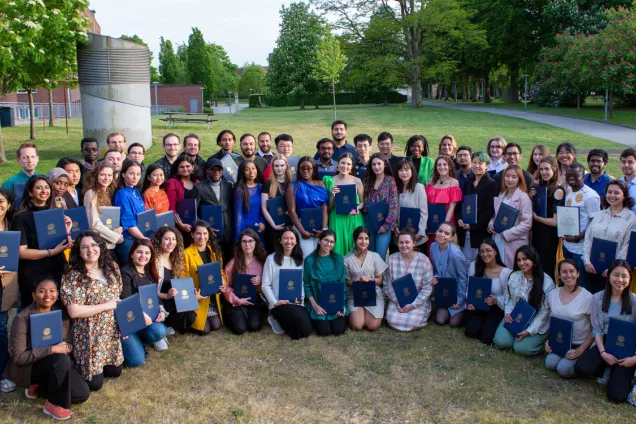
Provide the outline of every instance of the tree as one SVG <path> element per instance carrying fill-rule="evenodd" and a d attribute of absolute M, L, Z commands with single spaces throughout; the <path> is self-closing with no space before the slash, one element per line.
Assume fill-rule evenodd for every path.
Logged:
<path fill-rule="evenodd" d="M 212 66 L 216 81 L 216 89 L 215 93 L 211 93 L 211 97 L 224 98 L 228 92 L 236 92 L 238 87 L 240 77 L 237 74 L 238 68 L 239 67 L 232 63 L 227 54 L 222 46 L 213 43 L 209 43 L 208 48 L 210 52 L 210 56 L 212 61 Z"/>
<path fill-rule="evenodd" d="M 205 88 L 204 95 L 211 100 L 216 89 L 216 82 L 210 52 L 202 33 L 198 28 L 194 27 L 189 37 L 186 51 L 187 55 L 186 62 L 186 69 L 190 83 L 200 84 Z"/>
<path fill-rule="evenodd" d="M 249 64 L 246 63 L 243 67 L 243 72 L 238 85 L 239 96 L 244 98 L 250 94 L 250 89 L 257 93 L 262 93 L 265 86 L 265 73 L 262 67 L 253 63 Z"/>
<path fill-rule="evenodd" d="M 161 76 L 161 84 L 185 84 L 184 73 L 184 66 L 179 57 L 175 53 L 171 40 L 165 40 L 162 36 L 160 39 L 159 66 L 159 72 Z"/>
<path fill-rule="evenodd" d="M 277 45 L 270 57 L 269 64 L 269 70 L 265 80 L 272 96 L 285 96 L 289 95 L 296 96 L 300 99 L 300 108 L 304 109 L 306 95 L 319 92 L 321 86 L 314 76 L 314 71 L 317 62 L 316 53 L 321 37 L 325 34 L 325 27 L 320 18 L 309 10 L 309 5 L 302 3 L 291 3 L 288 7 L 282 6 L 280 10 L 281 21 L 279 36 L 277 40 Z"/>
<path fill-rule="evenodd" d="M 150 75 L 151 82 L 160 82 L 161 78 L 157 69 L 152 64 L 154 57 L 153 53 L 149 50 Z M 144 42 L 138 35 L 134 34 L 133 36 L 122 35 L 119 39 L 130 41 L 136 44 L 141 45 L 148 47 L 147 43 Z"/>
<path fill-rule="evenodd" d="M 607 25 L 607 17 L 604 10 L 611 8 L 616 8 L 621 6 L 628 7 L 632 4 L 633 0 L 550 0 L 543 9 L 542 14 L 545 18 L 556 31 L 561 34 L 577 35 L 581 34 L 588 35 L 597 33 Z"/>
<path fill-rule="evenodd" d="M 316 53 L 317 59 L 314 71 L 317 78 L 330 83 L 332 89 L 334 112 L 334 121 L 337 119 L 336 114 L 336 105 L 335 84 L 339 81 L 340 75 L 346 66 L 347 61 L 347 57 L 341 52 L 340 43 L 332 34 L 328 26 L 324 37 L 320 42 Z"/>

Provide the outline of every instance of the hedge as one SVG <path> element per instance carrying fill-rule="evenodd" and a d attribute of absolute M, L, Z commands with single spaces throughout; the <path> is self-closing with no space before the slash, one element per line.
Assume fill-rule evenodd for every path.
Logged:
<path fill-rule="evenodd" d="M 336 93 L 336 103 L 340 105 L 351 104 L 382 104 L 385 100 L 385 93 L 371 92 L 359 92 L 357 93 Z M 293 95 L 275 97 L 259 94 L 252 94 L 249 98 L 249 107 L 260 107 L 259 98 L 260 96 L 266 106 L 282 107 L 287 106 L 300 106 L 300 98 Z M 311 95 L 305 96 L 305 106 L 324 105 L 333 105 L 333 99 L 332 94 L 326 92 L 325 94 Z M 394 104 L 405 103 L 407 100 L 407 96 L 395 91 L 386 92 L 386 99 L 388 103 Z"/>

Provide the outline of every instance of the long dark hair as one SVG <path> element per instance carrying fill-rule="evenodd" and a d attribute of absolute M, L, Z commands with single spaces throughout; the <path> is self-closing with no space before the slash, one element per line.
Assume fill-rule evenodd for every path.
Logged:
<path fill-rule="evenodd" d="M 299 239 L 298 235 L 295 230 L 291 227 L 285 227 L 279 234 L 277 238 L 277 243 L 275 245 L 274 261 L 278 266 L 282 266 L 284 258 L 284 249 L 281 243 L 283 235 L 288 232 L 291 232 L 295 236 L 296 243 L 290 255 L 290 257 L 298 267 L 302 264 L 304 259 L 302 250 L 300 247 Z"/>
<path fill-rule="evenodd" d="M 413 161 L 407 158 L 401 158 L 397 163 L 395 169 L 396 171 L 395 180 L 398 193 L 399 194 L 406 191 L 409 192 L 414 192 L 416 185 L 419 181 L 418 176 L 418 172 L 414 165 Z M 399 171 L 405 168 L 409 168 L 412 174 L 409 182 L 405 185 L 403 181 L 399 177 Z"/>
<path fill-rule="evenodd" d="M 297 181 L 302 181 L 300 170 L 301 165 L 305 162 L 309 162 L 312 166 L 312 171 L 311 180 L 314 181 L 321 181 L 321 178 L 320 178 L 316 161 L 311 157 L 307 156 L 302 156 L 299 160 L 297 167 Z"/>
<path fill-rule="evenodd" d="M 383 153 L 379 152 L 372 154 L 368 163 L 368 168 L 371 168 L 370 171 L 365 173 L 364 184 L 365 201 L 373 192 L 377 177 L 375 173 L 372 169 L 372 164 L 373 160 L 378 159 L 382 161 L 384 165 L 384 177 L 392 177 L 392 173 L 390 165 Z"/>
<path fill-rule="evenodd" d="M 191 235 L 193 236 L 197 228 L 202 227 L 206 229 L 209 235 L 208 244 L 212 252 L 217 258 L 221 258 L 222 254 L 219 245 L 218 239 L 215 233 L 212 229 L 208 222 L 203 220 L 197 220 L 192 224 L 191 229 Z"/>
<path fill-rule="evenodd" d="M 606 199 L 608 189 L 611 185 L 615 185 L 619 187 L 623 194 L 624 198 L 623 203 L 623 207 L 628 209 L 632 209 L 634 207 L 636 199 L 633 199 L 630 195 L 628 187 L 626 182 L 621 180 L 614 179 L 606 184 L 603 200 L 609 208 L 609 204 Z"/>
<path fill-rule="evenodd" d="M 505 264 L 503 262 L 499 251 L 497 246 L 495 242 L 492 238 L 488 237 L 483 240 L 481 244 L 485 244 L 492 248 L 495 252 L 495 260 L 496 264 L 500 266 L 505 268 Z M 475 263 L 475 277 L 483 277 L 487 266 L 482 257 L 478 253 Z"/>
<path fill-rule="evenodd" d="M 192 173 L 190 174 L 189 178 L 193 183 L 197 181 L 196 176 L 197 165 L 193 159 L 189 157 L 186 153 L 181 153 L 174 162 L 171 166 L 170 170 L 170 174 L 174 176 L 174 178 L 180 180 L 181 178 L 178 173 L 178 168 L 182 162 L 186 162 L 190 163 L 193 167 Z M 149 175 L 147 171 L 147 175 Z"/>
<path fill-rule="evenodd" d="M 136 166 L 139 167 L 141 173 L 141 167 L 140 163 L 129 159 L 125 159 L 123 162 L 119 175 L 117 187 L 118 189 L 122 189 L 127 187 L 125 180 L 124 175 L 130 167 Z"/>
<path fill-rule="evenodd" d="M 252 228 L 247 228 L 241 232 L 234 246 L 234 271 L 240 273 L 246 273 L 248 265 L 245 259 L 245 255 L 242 248 L 242 238 L 246 236 L 251 238 L 255 241 L 254 258 L 262 265 L 264 264 L 267 257 L 267 253 L 257 233 Z"/>
<path fill-rule="evenodd" d="M 8 230 L 12 221 L 13 216 L 15 212 L 15 198 L 13 193 L 11 190 L 4 188 L 0 188 L 0 195 L 6 199 L 9 204 L 9 206 L 5 214 L 5 218 L 7 225 L 7 230 Z"/>
<path fill-rule="evenodd" d="M 437 171 L 437 166 L 438 162 L 442 160 L 446 162 L 448 166 L 448 173 L 449 177 L 455 179 L 457 175 L 456 173 L 455 166 L 453 160 L 450 156 L 445 155 L 441 155 L 436 158 L 434 162 L 433 175 L 431 179 L 431 184 L 435 184 L 436 181 L 440 179 L 441 175 L 440 176 L 438 169 Z"/>
<path fill-rule="evenodd" d="M 158 283 L 159 279 L 156 264 L 156 254 L 155 249 L 150 239 L 135 239 L 130 251 L 128 258 L 128 262 L 131 267 L 136 271 L 136 267 L 133 262 L 133 253 L 138 247 L 143 246 L 150 248 L 150 259 L 148 263 L 144 266 L 144 271 L 151 279 L 153 283 Z"/>
<path fill-rule="evenodd" d="M 603 295 L 602 311 L 606 313 L 608 312 L 611 299 L 612 289 L 611 284 L 609 279 L 612 272 L 615 268 L 620 267 L 626 268 L 630 276 L 630 284 L 621 292 L 621 315 L 632 315 L 631 293 L 630 289 L 631 283 L 631 268 L 628 262 L 622 259 L 618 259 L 613 261 L 608 270 L 605 289 Z"/>
<path fill-rule="evenodd" d="M 429 148 L 428 143 L 426 139 L 423 135 L 412 135 L 408 140 L 405 149 L 405 155 L 408 157 L 412 156 L 410 150 L 413 144 L 418 141 L 422 141 L 423 143 L 423 147 L 422 156 L 424 157 L 428 157 L 429 152 Z"/>
<path fill-rule="evenodd" d="M 326 230 L 322 231 L 318 237 L 319 242 L 322 241 L 325 237 L 329 236 L 333 236 L 335 241 L 337 237 L 335 232 L 329 229 Z M 319 257 L 320 243 L 318 243 L 317 247 L 312 254 L 314 261 L 313 267 L 317 270 L 317 261 Z M 336 255 L 332 250 L 328 253 L 334 265 L 336 261 Z"/>
<path fill-rule="evenodd" d="M 87 237 L 91 237 L 99 245 L 100 251 L 98 262 L 98 267 L 106 278 L 114 280 L 116 274 L 115 270 L 117 266 L 111 255 L 110 251 L 107 247 L 105 242 L 97 232 L 91 231 L 84 231 L 78 235 L 77 239 L 74 242 L 70 252 L 69 262 L 67 268 L 67 272 L 71 271 L 75 271 L 79 273 L 83 276 L 87 276 L 87 270 L 84 260 L 81 256 L 80 251 L 81 240 Z"/>
<path fill-rule="evenodd" d="M 518 248 L 514 256 L 514 266 L 513 271 L 520 271 L 517 261 L 517 257 L 521 253 L 533 263 L 533 270 L 532 268 L 533 278 L 532 287 L 530 290 L 527 302 L 538 311 L 540 308 L 545 295 L 543 291 L 544 273 L 538 252 L 531 245 L 525 245 Z"/>
<path fill-rule="evenodd" d="M 352 154 L 348 152 L 343 152 L 337 160 L 338 164 L 344 159 L 348 159 L 351 160 L 352 166 L 350 171 L 350 175 L 355 176 L 354 172 L 355 164 L 355 160 Z M 339 169 L 336 169 L 335 174 L 336 175 L 340 174 L 340 173 Z"/>
<path fill-rule="evenodd" d="M 244 160 L 239 166 L 238 171 L 238 177 L 236 187 L 235 185 L 236 193 L 243 197 L 243 205 L 246 210 L 249 211 L 250 205 L 250 194 L 245 175 L 245 169 L 248 164 L 252 164 L 256 169 L 256 176 L 255 181 L 257 185 L 262 181 L 262 175 L 259 169 L 253 161 L 248 160 Z"/>
<path fill-rule="evenodd" d="M 183 238 L 180 232 L 175 227 L 162 226 L 152 235 L 152 244 L 157 255 L 161 255 L 163 253 L 161 247 L 162 239 L 166 233 L 172 233 L 175 235 L 176 245 L 173 251 L 169 256 L 170 265 L 172 266 L 172 273 L 175 278 L 182 278 L 185 274 L 185 265 L 183 260 L 184 256 L 184 247 Z"/>
<path fill-rule="evenodd" d="M 20 205 L 18 210 L 15 214 L 16 216 L 26 211 L 31 210 L 34 205 L 33 202 L 33 198 L 31 194 L 36 183 L 41 180 L 46 182 L 48 184 L 50 191 L 50 195 L 45 204 L 45 209 L 50 209 L 55 207 L 54 197 L 53 189 L 49 180 L 46 176 L 42 175 L 35 175 L 30 177 L 25 186 L 24 194 Z"/>
<path fill-rule="evenodd" d="M 151 185 L 150 177 L 153 172 L 158 169 L 161 169 L 163 172 L 163 168 L 159 165 L 155 163 L 153 163 L 147 167 L 142 186 L 141 193 L 143 194 Z M 165 170 L 164 173 L 164 183 L 159 188 L 163 188 L 169 177 L 165 175 Z"/>

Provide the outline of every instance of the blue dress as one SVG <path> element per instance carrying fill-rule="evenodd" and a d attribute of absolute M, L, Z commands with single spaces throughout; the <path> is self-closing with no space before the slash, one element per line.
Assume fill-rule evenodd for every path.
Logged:
<path fill-rule="evenodd" d="M 235 191 L 234 202 L 234 241 L 237 241 L 242 231 L 247 228 L 250 228 L 257 232 L 262 242 L 264 242 L 264 232 L 259 233 L 258 230 L 259 224 L 264 224 L 265 221 L 262 215 L 261 206 L 261 184 L 257 184 L 253 187 L 248 188 L 250 196 L 249 209 L 245 209 L 241 192 L 237 190 Z"/>
<path fill-rule="evenodd" d="M 328 193 L 325 187 L 315 185 L 304 181 L 292 182 L 295 191 L 294 195 L 298 214 L 300 217 L 300 211 L 309 208 L 318 208 L 328 204 Z"/>
<path fill-rule="evenodd" d="M 458 247 L 451 243 L 448 246 L 443 252 L 440 252 L 439 242 L 433 242 L 430 248 L 431 261 L 433 266 L 434 276 L 442 278 L 453 278 L 457 280 L 457 304 L 461 305 L 459 309 L 447 308 L 451 316 L 465 310 L 465 301 L 467 293 L 468 271 L 467 262 L 463 253 Z"/>

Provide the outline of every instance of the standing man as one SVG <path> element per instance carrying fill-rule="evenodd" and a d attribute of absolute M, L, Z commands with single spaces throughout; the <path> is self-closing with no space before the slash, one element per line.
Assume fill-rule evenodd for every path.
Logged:
<path fill-rule="evenodd" d="M 179 154 L 180 150 L 180 137 L 173 133 L 169 133 L 164 135 L 162 141 L 162 147 L 166 155 L 154 163 L 163 169 L 166 182 L 171 176 L 170 170 L 172 165 L 177 158 Z"/>
<path fill-rule="evenodd" d="M 394 178 L 398 178 L 396 169 L 397 163 L 404 157 L 396 156 L 392 153 L 393 143 L 393 137 L 391 133 L 385 131 L 380 133 L 377 138 L 378 150 L 385 155 L 391 166 Z"/>
<path fill-rule="evenodd" d="M 279 135 L 275 138 L 275 142 L 276 148 L 278 153 L 288 158 L 293 155 L 293 136 L 284 133 Z M 271 162 L 264 171 L 263 176 L 265 182 L 269 179 L 271 172 Z"/>
<path fill-rule="evenodd" d="M 76 159 L 68 157 L 64 157 L 59 160 L 56 166 L 65 170 L 68 176 L 69 182 L 66 193 L 63 196 L 67 209 L 70 209 L 82 206 L 83 200 L 81 193 L 82 189 L 81 184 L 81 163 Z"/>
<path fill-rule="evenodd" d="M 128 152 L 127 159 L 138 162 L 141 166 L 141 174 L 140 179 L 138 185 L 139 190 L 142 188 L 146 173 L 146 167 L 143 162 L 145 158 L 145 149 L 142 144 L 138 143 L 134 143 L 129 146 L 127 152 Z"/>
<path fill-rule="evenodd" d="M 514 142 L 510 142 L 505 146 L 504 153 L 504 157 L 509 166 L 515 165 L 519 166 L 523 158 L 521 146 Z M 526 186 L 529 191 L 534 181 L 532 175 L 522 168 L 523 173 Z M 497 189 L 499 193 L 501 191 L 503 175 L 504 170 L 498 172 L 493 178 L 497 185 Z"/>
<path fill-rule="evenodd" d="M 369 135 L 365 134 L 359 134 L 354 137 L 354 143 L 358 156 L 354 166 L 355 171 L 355 175 L 363 180 L 366 173 L 366 169 L 369 161 L 372 148 L 372 139 Z"/>
<path fill-rule="evenodd" d="M 337 167 L 337 163 L 332 157 L 334 150 L 334 142 L 327 138 L 323 138 L 317 142 L 316 147 L 320 157 L 317 163 L 319 173 L 320 172 L 328 172 L 335 173 Z"/>
<path fill-rule="evenodd" d="M 347 124 L 341 120 L 337 120 L 332 123 L 331 128 L 332 138 L 334 142 L 334 151 L 333 156 L 337 162 L 339 158 L 343 153 L 347 152 L 352 154 L 354 158 L 354 163 L 357 158 L 357 152 L 354 146 L 347 143 L 346 139 L 347 135 Z M 314 155 L 314 159 L 318 162 L 320 154 L 318 152 Z"/>
<path fill-rule="evenodd" d="M 20 171 L 15 175 L 6 180 L 2 185 L 2 187 L 13 191 L 15 183 L 26 183 L 31 176 L 36 175 L 35 170 L 39 161 L 39 156 L 37 150 L 37 146 L 33 143 L 27 142 L 20 145 L 16 152 L 16 161 L 21 167 Z"/>
<path fill-rule="evenodd" d="M 216 141 L 221 150 L 214 154 L 209 158 L 213 158 L 221 160 L 226 154 L 232 155 L 235 159 L 240 156 L 232 152 L 235 141 L 235 135 L 231 130 L 227 129 L 220 132 L 217 137 Z"/>
<path fill-rule="evenodd" d="M 94 167 L 98 160 L 99 148 L 98 141 L 94 138 L 88 137 L 81 140 L 81 149 L 83 157 L 82 168 L 83 166 L 83 173 L 90 170 Z"/>
<path fill-rule="evenodd" d="M 195 185 L 199 193 L 199 206 L 212 205 L 217 205 L 222 206 L 223 214 L 223 234 L 219 239 L 222 250 L 224 263 L 230 260 L 232 256 L 233 242 L 233 184 L 222 179 L 223 171 L 223 166 L 220 160 L 215 158 L 209 158 L 206 164 L 206 171 L 207 177 Z"/>
<path fill-rule="evenodd" d="M 471 163 L 472 149 L 467 146 L 462 146 L 457 149 L 456 158 L 459 168 L 457 176 L 458 181 L 461 189 L 463 190 L 465 180 L 474 175 L 471 168 Z"/>
<path fill-rule="evenodd" d="M 114 178 L 117 179 L 121 170 L 122 164 L 123 163 L 122 156 L 118 150 L 110 149 L 104 154 L 104 161 L 108 163 L 115 169 Z"/>
<path fill-rule="evenodd" d="M 205 178 L 205 169 L 206 163 L 204 159 L 199 156 L 200 146 L 200 138 L 194 133 L 190 133 L 185 136 L 183 140 L 183 145 L 184 151 L 188 157 L 189 157 L 194 161 L 196 166 L 194 171 L 196 179 L 201 180 Z"/>
<path fill-rule="evenodd" d="M 247 133 L 240 136 L 240 148 L 242 153 L 241 157 L 236 160 L 237 165 L 240 165 L 243 161 L 248 160 L 253 161 L 257 168 L 258 168 L 261 175 L 263 174 L 268 165 L 267 161 L 263 158 L 255 154 L 256 152 L 256 138 L 251 134 Z"/>
<path fill-rule="evenodd" d="M 633 148 L 629 148 L 622 151 L 620 158 L 621 164 L 621 170 L 624 176 L 620 180 L 627 182 L 630 197 L 636 201 L 636 152 Z M 632 207 L 632 211 L 636 213 L 636 206 Z"/>
<path fill-rule="evenodd" d="M 118 150 L 122 155 L 122 163 L 125 158 L 127 145 L 127 142 L 123 133 L 119 132 L 110 133 L 107 137 L 106 142 L 108 150 Z"/>
<path fill-rule="evenodd" d="M 259 149 L 256 154 L 266 160 L 268 164 L 271 163 L 272 157 L 273 159 L 274 154 L 271 150 L 271 134 L 268 132 L 260 132 L 257 138 Z"/>
<path fill-rule="evenodd" d="M 604 171 L 608 161 L 608 155 L 605 150 L 597 149 L 592 149 L 588 154 L 587 159 L 588 167 L 590 172 L 585 175 L 584 181 L 585 185 L 595 190 L 602 200 L 605 194 L 605 187 L 611 179 L 609 175 Z"/>

